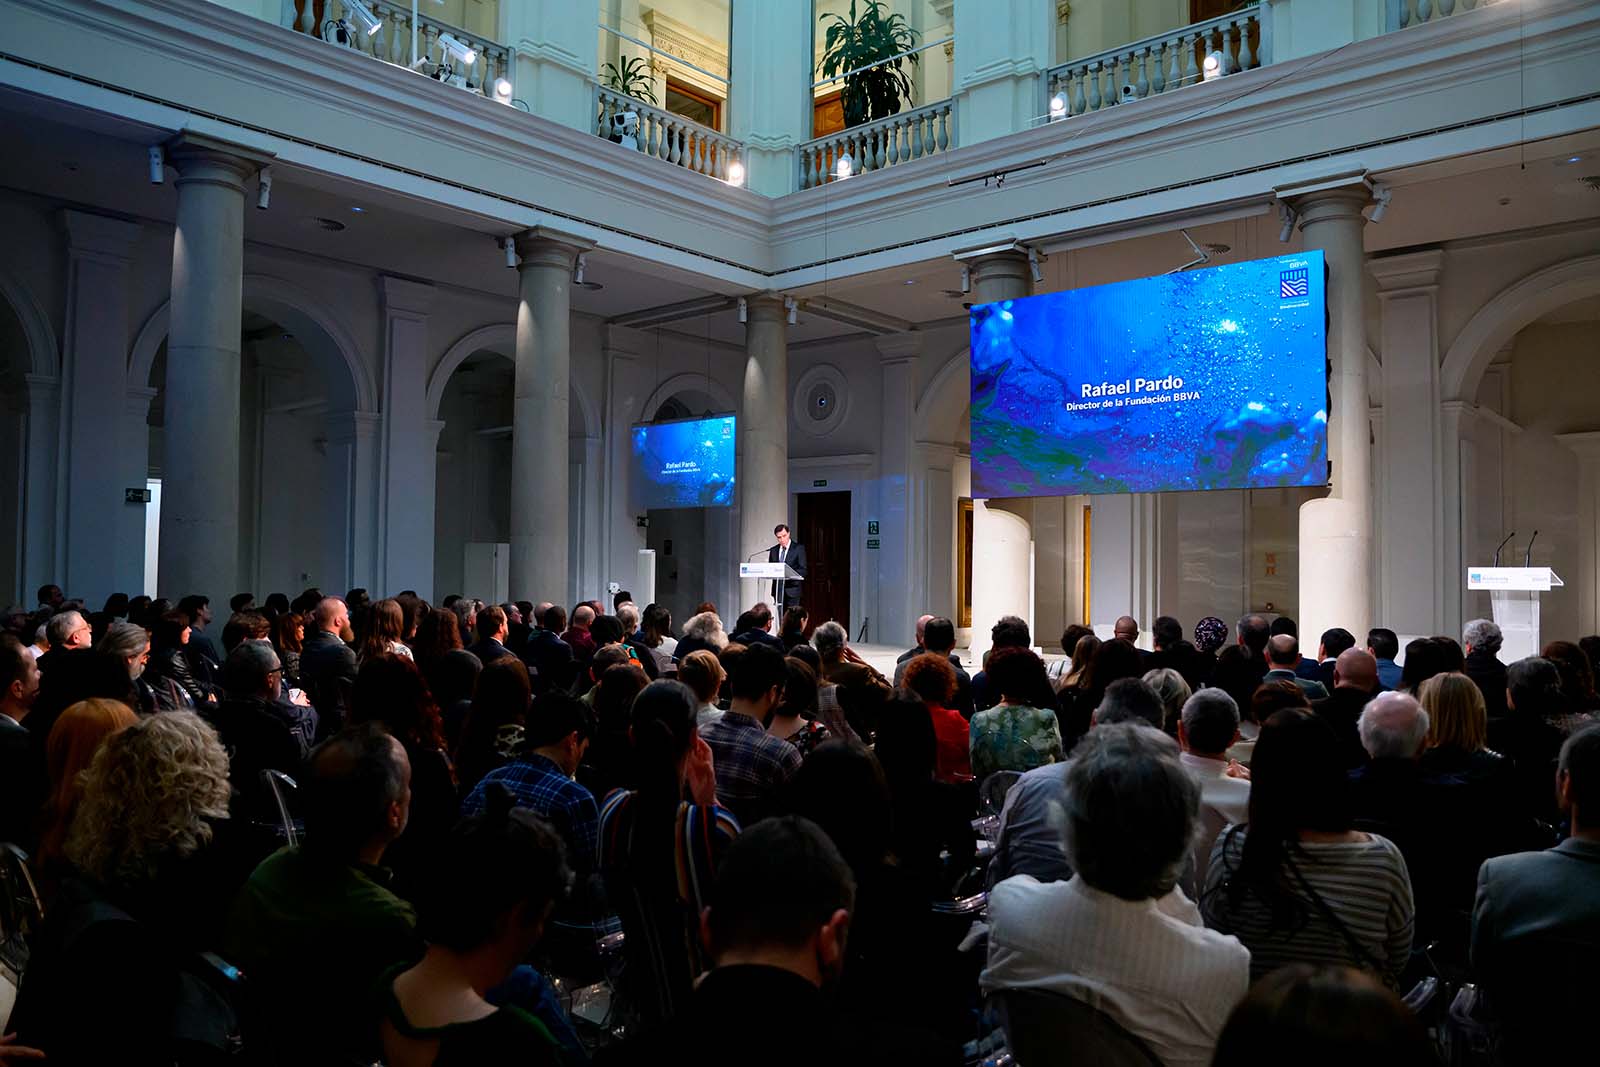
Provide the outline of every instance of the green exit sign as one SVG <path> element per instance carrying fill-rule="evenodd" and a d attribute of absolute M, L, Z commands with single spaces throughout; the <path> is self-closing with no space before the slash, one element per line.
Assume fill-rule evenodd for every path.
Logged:
<path fill-rule="evenodd" d="M 812 484 L 814 488 L 822 488 L 828 485 L 828 479 L 814 479 Z"/>

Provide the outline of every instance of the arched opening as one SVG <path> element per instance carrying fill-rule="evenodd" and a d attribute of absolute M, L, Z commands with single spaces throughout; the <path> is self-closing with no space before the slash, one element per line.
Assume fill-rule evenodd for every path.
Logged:
<path fill-rule="evenodd" d="M 722 572 L 733 542 L 732 508 L 650 508 L 647 513 L 646 547 L 656 552 L 655 602 L 667 607 L 677 628 L 694 613 L 694 608 L 706 597 L 720 604 L 711 593 L 726 577 Z M 645 421 L 662 422 L 723 414 L 732 409 L 705 388 L 683 385 L 653 405 L 654 411 Z"/>
<path fill-rule="evenodd" d="M 31 370 L 31 353 L 20 319 L 7 301 L 0 299 L 0 458 L 0 540 L 0 602 L 30 607 L 32 603 L 24 589 L 23 560 L 25 501 L 23 495 L 26 479 L 23 467 L 27 453 L 26 440 L 28 401 L 26 374 Z"/>

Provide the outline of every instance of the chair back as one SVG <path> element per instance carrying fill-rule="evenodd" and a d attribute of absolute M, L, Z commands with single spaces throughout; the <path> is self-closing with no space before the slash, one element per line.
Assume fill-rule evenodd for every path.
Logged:
<path fill-rule="evenodd" d="M 277 830 L 284 843 L 292 848 L 300 843 L 302 827 L 294 818 L 289 804 L 299 788 L 293 778 L 283 772 L 271 769 L 263 769 L 260 773 L 263 784 L 275 807 L 278 820 Z"/>
<path fill-rule="evenodd" d="M 43 908 L 40 897 L 28 866 L 26 853 L 14 844 L 0 842 L 0 1033 L 5 1033 L 29 955 L 29 939 L 42 920 Z"/>
<path fill-rule="evenodd" d="M 1068 994 L 1036 989 L 1008 989 L 995 993 L 1012 1057 L 1019 1067 L 1067 1067 L 1071 1065 L 1095 1064 L 1099 1067 L 1161 1067 L 1162 1061 L 1139 1039 L 1102 1011 Z"/>
<path fill-rule="evenodd" d="M 998 816 L 1002 810 L 1006 796 L 1021 776 L 1019 772 L 1011 770 L 999 770 L 993 772 L 983 779 L 978 790 L 979 811 L 982 816 Z"/>

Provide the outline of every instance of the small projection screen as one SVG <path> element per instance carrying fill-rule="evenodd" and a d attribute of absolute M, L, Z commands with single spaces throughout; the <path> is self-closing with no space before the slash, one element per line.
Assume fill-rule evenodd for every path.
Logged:
<path fill-rule="evenodd" d="M 973 495 L 982 498 L 1325 485 L 1328 481 L 1325 267 L 1321 251 L 1309 252 L 975 306 L 971 311 L 971 443 Z"/>
<path fill-rule="evenodd" d="M 736 451 L 736 417 L 732 414 L 633 425 L 631 434 L 634 506 L 641 509 L 664 508 L 731 507 L 734 503 Z"/>

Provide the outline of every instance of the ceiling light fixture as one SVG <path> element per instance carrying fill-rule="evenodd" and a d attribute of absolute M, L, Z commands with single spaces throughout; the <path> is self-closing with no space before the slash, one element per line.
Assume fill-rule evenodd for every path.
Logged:
<path fill-rule="evenodd" d="M 149 147 L 148 154 L 149 180 L 151 184 L 164 184 L 164 171 L 165 161 L 164 150 L 162 146 L 157 145 Z"/>
<path fill-rule="evenodd" d="M 1065 117 L 1067 113 L 1067 102 L 1064 96 L 1059 93 L 1051 97 L 1049 104 L 1049 116 L 1052 121 Z"/>
<path fill-rule="evenodd" d="M 494 94 L 496 99 L 503 103 L 510 103 L 512 99 L 513 89 L 512 83 L 504 77 L 501 77 L 496 79 L 493 85 Z"/>
<path fill-rule="evenodd" d="M 272 167 L 268 166 L 261 169 L 258 176 L 258 185 L 256 205 L 258 210 L 265 210 L 269 207 L 273 181 Z"/>
<path fill-rule="evenodd" d="M 507 237 L 501 239 L 500 243 L 505 256 L 505 266 L 508 268 L 516 268 L 519 264 L 519 258 L 516 252 L 513 238 Z"/>
<path fill-rule="evenodd" d="M 853 172 L 853 164 L 852 157 L 847 153 L 840 156 L 836 162 L 835 169 L 835 180 L 842 180 L 850 177 Z"/>
<path fill-rule="evenodd" d="M 378 32 L 382 27 L 382 21 L 360 0 L 344 0 L 343 5 L 346 17 L 353 20 L 366 36 L 370 36 Z"/>

